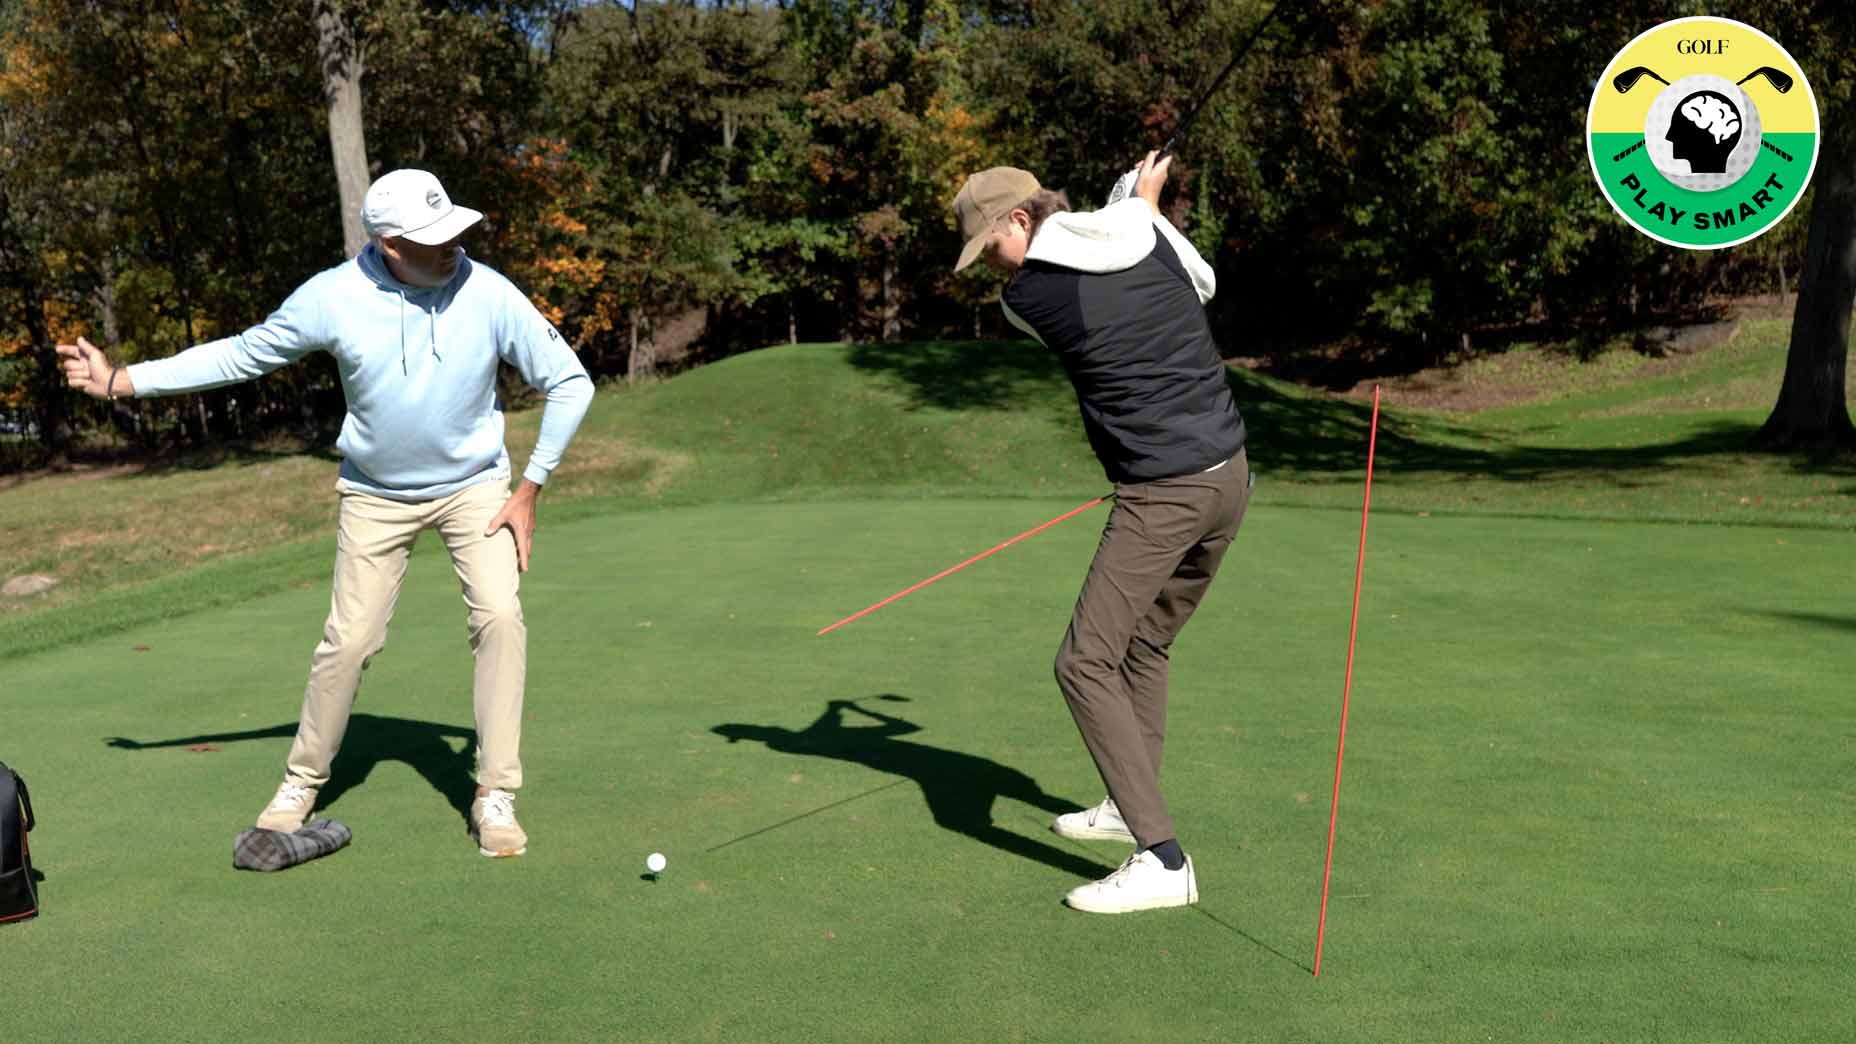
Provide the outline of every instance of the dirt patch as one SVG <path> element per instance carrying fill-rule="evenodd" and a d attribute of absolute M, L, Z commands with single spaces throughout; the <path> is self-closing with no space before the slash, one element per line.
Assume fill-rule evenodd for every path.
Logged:
<path fill-rule="evenodd" d="M 78 482 L 109 478 L 136 473 L 145 470 L 145 466 L 140 464 L 115 464 L 102 466 L 78 464 L 62 470 L 43 469 L 0 475 L 0 492 L 31 482 L 46 480 L 59 480 L 67 482 Z"/>

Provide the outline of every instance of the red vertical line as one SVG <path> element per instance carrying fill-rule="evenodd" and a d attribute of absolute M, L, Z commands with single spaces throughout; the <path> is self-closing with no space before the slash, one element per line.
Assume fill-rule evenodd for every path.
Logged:
<path fill-rule="evenodd" d="M 1331 877 L 1332 861 L 1338 814 L 1338 805 L 1354 659 L 1368 517 L 1369 513 L 1381 389 L 1376 385 L 1369 439 L 1369 448 L 1352 613 L 1333 790 L 1330 808 L 1330 823 L 1313 969 L 1313 975 L 1319 976 Z"/>

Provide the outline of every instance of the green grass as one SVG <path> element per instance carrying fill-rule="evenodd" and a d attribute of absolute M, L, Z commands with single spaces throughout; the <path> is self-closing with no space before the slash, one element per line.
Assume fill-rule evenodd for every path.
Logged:
<path fill-rule="evenodd" d="M 1853 1039 L 1842 952 L 1852 932 L 1851 611 L 1833 580 L 1847 572 L 1856 483 L 1851 462 L 1743 454 L 1783 366 L 1783 327 L 1753 323 L 1731 344 L 1649 373 L 1615 354 L 1596 363 L 1630 380 L 1571 380 L 1527 404 L 1469 416 L 1388 406 L 1382 424 L 1324 974 L 1311 976 L 1369 407 L 1236 371 L 1261 485 L 1226 571 L 1176 649 L 1166 778 L 1183 839 L 1202 869 L 1202 907 L 1108 920 L 1063 911 L 1062 892 L 1122 853 L 1049 835 L 1051 811 L 1098 800 L 1099 784 L 1050 679 L 1050 660 L 1100 526 L 1099 508 L 822 639 L 817 628 L 1104 491 L 1060 371 L 1034 346 L 950 344 L 773 348 L 637 389 L 605 388 L 549 493 L 524 601 L 532 635 L 522 816 L 535 841 L 522 860 L 483 861 L 462 833 L 469 779 L 470 667 L 454 580 L 434 539 L 424 541 L 325 798 L 357 834 L 350 850 L 282 875 L 233 872 L 230 842 L 275 786 L 327 600 L 333 463 L 312 455 L 249 453 L 146 473 L 69 476 L 0 488 L 0 574 L 47 571 L 65 581 L 50 597 L 0 606 L 0 754 L 34 785 L 46 916 L 0 929 L 12 971 L 7 1025 L 23 1039 L 830 1041 L 1781 1041 Z M 511 418 L 516 460 L 534 437 L 533 411 Z M 641 878 L 650 850 L 671 858 L 661 881 Z"/>
<path fill-rule="evenodd" d="M 368 1039 L 859 1041 L 1151 1039 L 1305 1041 L 1781 1041 L 1850 1039 L 1844 944 L 1852 932 L 1848 685 L 1856 617 L 1822 577 L 1848 558 L 1844 533 L 1388 515 L 1372 531 L 1323 976 L 1310 977 L 1357 521 L 1342 513 L 1257 505 L 1214 593 L 1177 647 L 1167 773 L 1182 837 L 1202 868 L 1203 907 L 1109 920 L 1061 910 L 1062 891 L 1119 858 L 1116 845 L 1063 843 L 1044 829 L 1053 808 L 1095 801 L 1101 790 L 1048 675 L 1100 517 L 1081 517 L 822 639 L 817 627 L 1068 505 L 1065 499 L 710 505 L 560 524 L 546 535 L 564 553 L 524 581 L 532 643 L 523 816 L 534 842 L 521 861 L 479 859 L 456 809 L 468 785 L 469 669 L 454 581 L 435 545 L 419 553 L 388 646 L 368 674 L 328 810 L 356 830 L 350 850 L 279 876 L 232 871 L 229 843 L 274 786 L 326 593 L 296 589 L 16 660 L 7 673 L 7 756 L 34 784 L 47 915 L 5 930 L 12 991 L 8 1022 L 29 1040 Z M 645 853 L 669 854 L 662 880 L 642 880 Z M 899 719 L 916 731 L 883 734 L 875 717 L 835 701 Z"/>
<path fill-rule="evenodd" d="M 1030 344 L 927 344 L 781 347 L 737 357 L 658 384 L 603 388 L 545 502 L 544 521 L 707 503 L 902 497 L 1061 495 L 1084 500 L 1108 488 L 1081 435 L 1070 388 L 1048 353 Z M 1745 453 L 1784 372 L 1785 326 L 1752 322 L 1731 342 L 1645 378 L 1642 357 L 1618 349 L 1580 366 L 1544 365 L 1538 352 L 1517 352 L 1533 363 L 1476 378 L 1566 388 L 1533 404 L 1470 415 L 1385 405 L 1375 475 L 1375 503 L 1384 511 L 1856 529 L 1856 460 Z M 0 659 L 94 631 L 192 610 L 197 591 L 175 578 L 205 563 L 267 579 L 255 590 L 324 579 L 326 565 L 310 566 L 332 531 L 334 463 L 328 455 L 246 451 L 126 474 L 83 473 L 0 487 L 0 578 L 45 572 L 63 583 L 33 600 L 0 599 Z M 1251 461 L 1278 504 L 1357 509 L 1370 407 L 1235 370 L 1231 380 L 1252 432 Z M 511 417 L 512 456 L 524 461 L 540 415 L 533 409 Z M 1593 384 L 1589 371 L 1632 375 Z M 303 565 L 292 572 L 274 569 L 283 558 Z"/>

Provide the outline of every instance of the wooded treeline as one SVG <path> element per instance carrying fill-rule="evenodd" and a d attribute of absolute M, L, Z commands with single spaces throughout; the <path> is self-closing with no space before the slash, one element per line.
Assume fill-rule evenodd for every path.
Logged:
<path fill-rule="evenodd" d="M 259 321 L 305 277 L 344 258 L 341 178 L 415 165 L 437 172 L 455 198 L 489 214 L 465 245 L 525 289 L 599 375 L 635 375 L 784 340 L 888 339 L 1000 334 L 993 276 L 948 272 L 959 245 L 947 206 L 965 173 L 1000 162 L 1029 168 L 1084 208 L 1099 205 L 1118 173 L 1167 136 L 1268 6 L 1249 0 L 801 0 L 786 3 L 379 0 L 3 0 L 0 4 L 0 441 L 0 467 L 59 462 L 77 438 L 99 431 L 150 449 L 291 428 L 326 433 L 343 412 L 332 367 L 320 357 L 255 383 L 176 401 L 94 404 L 63 391 L 50 346 L 83 333 L 125 361 L 160 357 Z M 1561 336 L 1694 313 L 1722 295 L 1797 288 L 1808 259 L 1809 199 L 1775 232 L 1728 251 L 1690 252 L 1655 244 L 1617 219 L 1591 179 L 1583 128 L 1593 84 L 1613 53 L 1644 29 L 1702 6 L 1475 0 L 1288 3 L 1178 151 L 1172 213 L 1221 275 L 1212 317 L 1227 354 L 1282 357 L 1347 342 L 1423 364 L 1516 335 Z M 1709 7 L 1758 26 L 1788 46 L 1811 80 L 1827 132 L 1847 110 L 1856 35 L 1840 5 L 1772 0 Z M 1834 164 L 1851 183 L 1849 135 L 1828 134 L 1818 179 Z M 1814 246 L 1827 272 L 1850 250 L 1833 230 Z"/>

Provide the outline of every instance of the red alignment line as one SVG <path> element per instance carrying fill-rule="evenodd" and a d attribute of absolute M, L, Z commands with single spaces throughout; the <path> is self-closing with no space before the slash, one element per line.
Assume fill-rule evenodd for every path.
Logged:
<path fill-rule="evenodd" d="M 1376 385 L 1369 440 L 1369 448 L 1352 614 L 1332 799 L 1327 852 L 1313 969 L 1313 975 L 1319 975 L 1331 876 L 1332 860 L 1338 813 L 1338 801 L 1346 733 L 1346 725 L 1354 663 L 1355 642 L 1357 635 L 1359 605 L 1376 441 L 1376 432 L 1380 401 L 1380 389 Z"/>
<path fill-rule="evenodd" d="M 1014 537 L 992 548 L 899 592 L 818 631 L 816 636 L 821 636 L 873 612 L 907 595 L 1041 531 L 1062 522 L 1103 502 L 1110 495 L 1104 495 Z"/>

